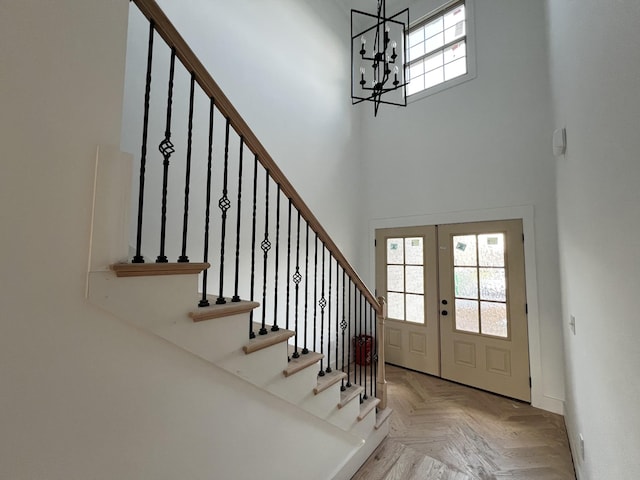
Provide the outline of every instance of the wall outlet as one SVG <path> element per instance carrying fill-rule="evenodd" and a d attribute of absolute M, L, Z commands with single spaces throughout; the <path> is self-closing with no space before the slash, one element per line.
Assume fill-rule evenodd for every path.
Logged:
<path fill-rule="evenodd" d="M 575 316 L 571 314 L 569 324 L 571 332 L 575 335 L 576 333 L 575 320 Z"/>
<path fill-rule="evenodd" d="M 580 456 L 582 461 L 584 461 L 585 457 L 585 448 L 583 435 L 580 432 L 579 437 L 579 442 Z"/>

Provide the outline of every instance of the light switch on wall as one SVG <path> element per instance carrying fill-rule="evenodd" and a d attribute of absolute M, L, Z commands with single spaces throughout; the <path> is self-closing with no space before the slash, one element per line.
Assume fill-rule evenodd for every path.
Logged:
<path fill-rule="evenodd" d="M 555 156 L 565 155 L 566 149 L 566 128 L 555 129 L 553 136 L 552 142 L 553 148 L 553 152 Z"/>

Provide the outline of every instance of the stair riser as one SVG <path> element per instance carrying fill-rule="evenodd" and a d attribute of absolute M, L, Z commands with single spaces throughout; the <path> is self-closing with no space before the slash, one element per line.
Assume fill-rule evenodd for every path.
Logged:
<path fill-rule="evenodd" d="M 188 316 L 166 327 L 154 329 L 155 333 L 190 352 L 214 364 L 222 364 L 229 361 L 233 358 L 246 355 L 238 346 L 247 340 L 248 332 L 246 314 L 239 314 L 203 322 L 194 322 Z"/>
<path fill-rule="evenodd" d="M 95 305 L 140 328 L 153 331 L 169 327 L 177 322 L 188 319 L 187 314 L 197 303 L 197 275 L 180 275 L 160 277 L 141 277 L 119 278 L 112 272 L 98 271 L 89 273 L 88 288 L 88 298 Z M 162 301 L 168 298 L 172 301 Z"/>
<path fill-rule="evenodd" d="M 359 414 L 359 403 L 357 399 L 355 399 L 338 410 L 337 405 L 335 411 L 326 419 L 332 424 L 346 431 L 350 430 L 358 423 L 357 418 Z"/>
<path fill-rule="evenodd" d="M 313 395 L 301 404 L 301 407 L 320 418 L 327 419 L 338 411 L 337 405 L 340 399 L 340 382 L 338 382 L 317 395 Z"/>
<path fill-rule="evenodd" d="M 264 388 L 267 386 L 275 383 L 284 377 L 283 372 L 287 365 L 287 346 L 284 342 L 252 353 L 248 355 L 239 350 L 237 355 L 231 354 L 225 360 L 218 363 L 219 366 L 253 384 Z"/>
<path fill-rule="evenodd" d="M 370 412 L 361 420 L 356 423 L 351 430 L 351 433 L 363 439 L 367 439 L 373 432 L 375 427 L 376 419 L 375 408 Z M 358 404 L 358 399 L 354 401 Z"/>
<path fill-rule="evenodd" d="M 266 386 L 266 389 L 278 396 L 285 399 L 295 404 L 302 405 L 306 399 L 313 395 L 313 389 L 317 384 L 317 376 L 318 366 L 311 366 L 291 376 L 287 377 L 282 374 L 272 382 Z"/>

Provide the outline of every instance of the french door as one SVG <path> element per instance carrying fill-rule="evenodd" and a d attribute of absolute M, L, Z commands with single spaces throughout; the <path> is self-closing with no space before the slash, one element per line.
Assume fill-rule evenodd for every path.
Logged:
<path fill-rule="evenodd" d="M 388 305 L 388 317 L 385 330 L 385 354 L 388 362 L 525 401 L 530 401 L 529 367 L 522 225 L 520 220 L 384 229 L 376 230 L 376 283 L 378 293 L 386 297 Z"/>

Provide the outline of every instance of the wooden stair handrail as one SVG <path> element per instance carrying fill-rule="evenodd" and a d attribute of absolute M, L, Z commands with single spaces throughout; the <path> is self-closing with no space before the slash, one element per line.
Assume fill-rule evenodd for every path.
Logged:
<path fill-rule="evenodd" d="M 312 229 L 369 302 L 378 314 L 382 314 L 382 307 L 361 279 L 303 200 L 241 116 L 185 41 L 159 6 L 155 0 L 132 0 L 149 21 L 153 23 L 155 29 L 170 47 L 175 49 L 176 55 L 190 73 L 194 74 L 195 80 L 209 97 L 214 99 L 217 108 L 228 119 L 235 130 L 244 140 L 244 142 L 257 157 L 259 161 L 289 199 Z"/>

